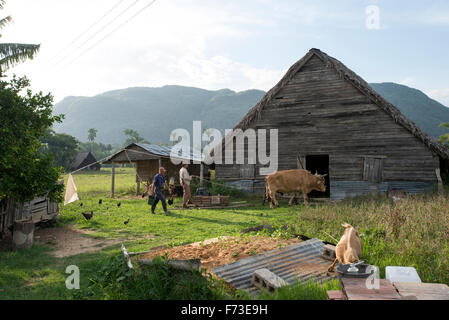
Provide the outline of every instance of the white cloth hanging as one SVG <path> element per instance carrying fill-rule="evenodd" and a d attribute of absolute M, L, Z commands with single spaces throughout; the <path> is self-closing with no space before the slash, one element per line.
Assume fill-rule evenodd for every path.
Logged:
<path fill-rule="evenodd" d="M 75 183 L 71 174 L 70 173 L 68 179 L 67 183 L 65 196 L 64 205 L 66 205 L 72 202 L 79 200 L 78 194 L 77 193 L 77 189 Z"/>

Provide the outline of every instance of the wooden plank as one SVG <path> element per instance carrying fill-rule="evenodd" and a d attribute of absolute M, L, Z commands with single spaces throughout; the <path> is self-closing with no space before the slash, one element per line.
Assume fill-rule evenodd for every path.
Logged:
<path fill-rule="evenodd" d="M 396 289 L 388 280 L 384 279 L 379 279 L 379 289 L 368 289 L 366 285 L 367 279 L 363 278 L 354 278 L 342 277 L 341 280 L 342 289 L 346 296 L 348 300 L 396 300 L 401 298 Z"/>
<path fill-rule="evenodd" d="M 445 284 L 431 283 L 422 283 L 400 282 L 394 282 L 393 285 L 397 290 L 402 297 L 415 296 L 419 300 L 449 300 L 449 286 Z"/>
<path fill-rule="evenodd" d="M 345 300 L 346 298 L 344 294 L 341 290 L 328 290 L 330 291 L 326 291 L 326 293 L 328 300 Z"/>

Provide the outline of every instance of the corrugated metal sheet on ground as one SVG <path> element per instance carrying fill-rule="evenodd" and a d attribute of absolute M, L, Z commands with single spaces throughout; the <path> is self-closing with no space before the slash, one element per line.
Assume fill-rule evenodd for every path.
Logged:
<path fill-rule="evenodd" d="M 320 257 L 323 251 L 324 243 L 318 239 L 311 239 L 306 241 L 290 245 L 283 248 L 273 250 L 262 254 L 247 258 L 213 269 L 214 273 L 236 288 L 248 290 L 252 293 L 257 293 L 257 288 L 252 285 L 251 281 L 253 272 L 258 269 L 262 268 L 266 268 L 282 278 L 289 284 L 295 283 L 298 280 L 305 282 L 310 279 L 321 281 L 327 279 L 334 278 L 327 275 L 327 269 L 331 262 Z"/>

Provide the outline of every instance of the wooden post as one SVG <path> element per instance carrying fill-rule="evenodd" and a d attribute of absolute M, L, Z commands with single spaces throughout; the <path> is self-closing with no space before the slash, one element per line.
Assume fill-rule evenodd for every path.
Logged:
<path fill-rule="evenodd" d="M 17 221 L 14 224 L 13 241 L 15 249 L 30 248 L 33 244 L 35 226 L 34 222 L 30 221 L 25 221 L 21 222 Z"/>
<path fill-rule="evenodd" d="M 200 166 L 200 185 L 202 188 L 203 184 L 203 163 L 201 163 Z"/>
<path fill-rule="evenodd" d="M 112 164 L 112 168 L 111 185 L 111 197 L 114 198 L 114 193 L 115 177 L 115 166 L 113 161 Z"/>
<path fill-rule="evenodd" d="M 158 160 L 159 164 L 159 169 L 162 165 L 162 160 L 160 157 Z"/>
<path fill-rule="evenodd" d="M 140 195 L 140 181 L 138 177 L 136 177 L 137 182 L 136 183 L 136 194 L 137 196 Z"/>

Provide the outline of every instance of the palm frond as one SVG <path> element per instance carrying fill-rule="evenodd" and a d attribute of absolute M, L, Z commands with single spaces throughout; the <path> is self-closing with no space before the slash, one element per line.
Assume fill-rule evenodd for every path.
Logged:
<path fill-rule="evenodd" d="M 7 16 L 7 17 L 0 19 L 0 29 L 4 28 L 3 27 L 11 22 L 12 22 L 12 18 L 11 16 Z"/>
<path fill-rule="evenodd" d="M 438 126 L 441 127 L 448 128 L 449 130 L 449 122 L 445 122 L 443 123 L 442 123 Z"/>
<path fill-rule="evenodd" d="M 24 61 L 27 59 L 32 59 L 39 50 L 40 45 L 30 44 L 8 43 L 0 43 L 0 63 L 1 71 L 5 71 L 12 66 Z"/>
<path fill-rule="evenodd" d="M 3 9 L 4 3 L 5 5 L 5 0 L 0 0 L 0 9 Z"/>

